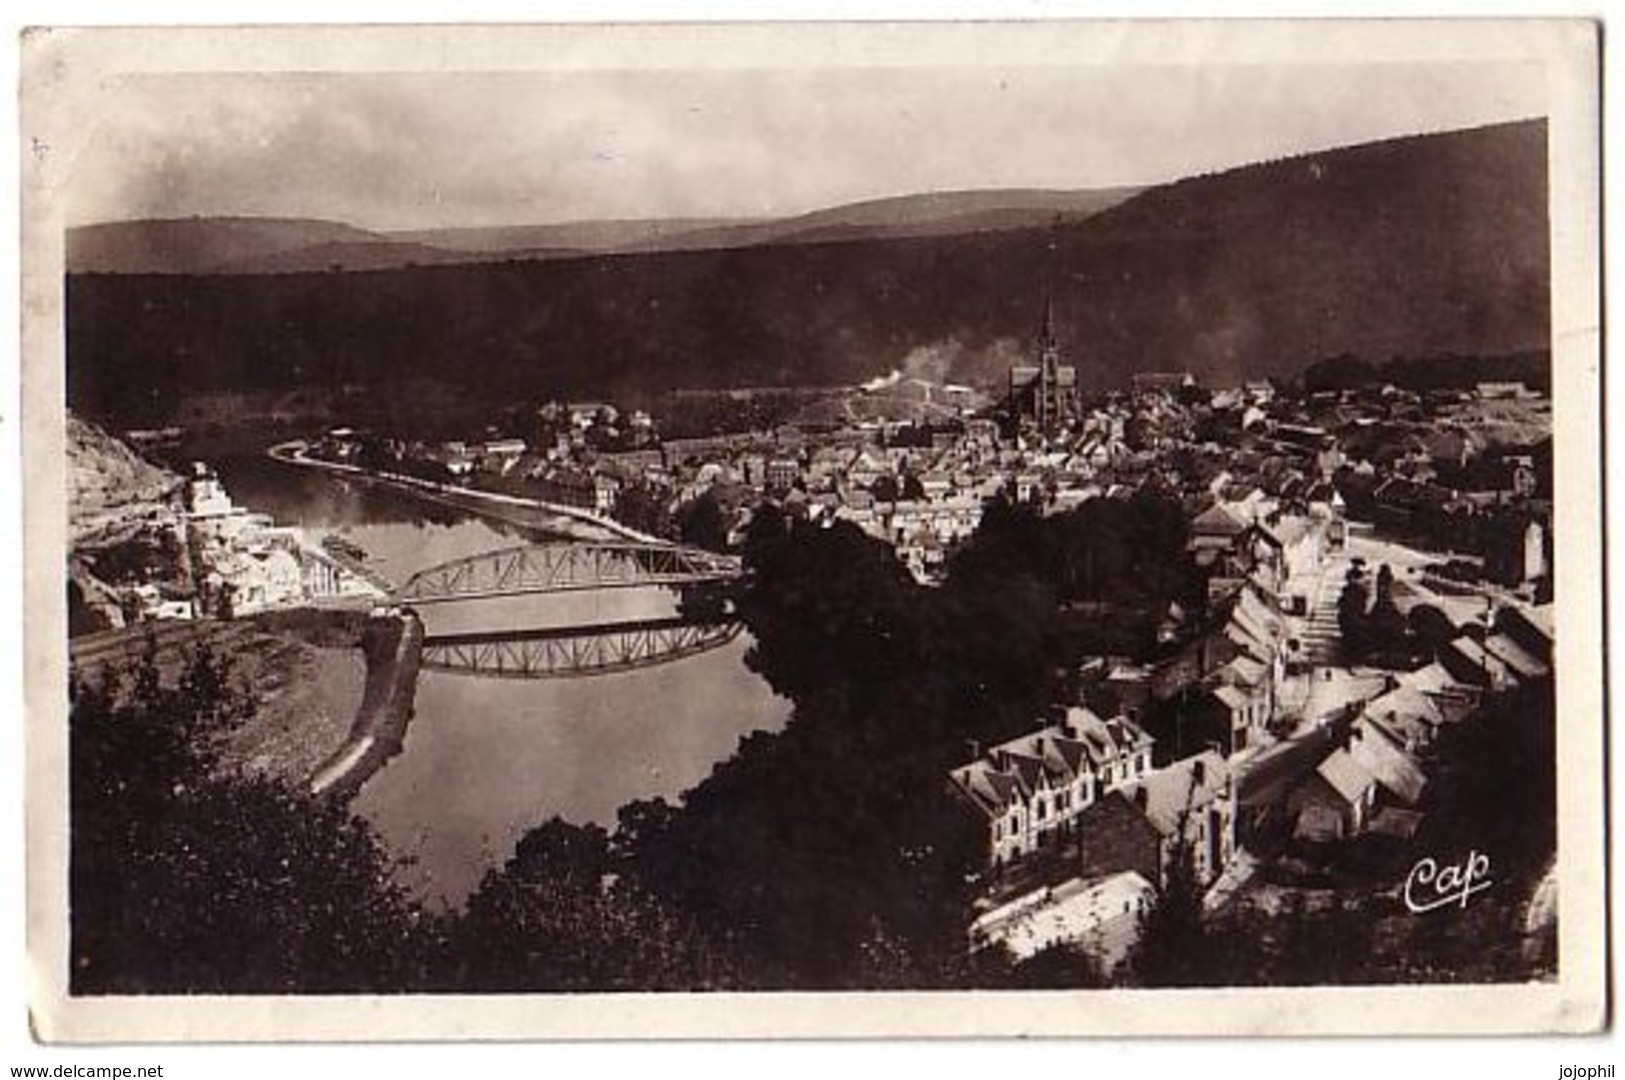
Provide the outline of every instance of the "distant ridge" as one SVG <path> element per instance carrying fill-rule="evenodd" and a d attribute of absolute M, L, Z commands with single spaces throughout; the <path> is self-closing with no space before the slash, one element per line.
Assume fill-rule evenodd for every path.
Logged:
<path fill-rule="evenodd" d="M 702 231 L 757 224 L 755 219 L 714 217 L 704 218 L 589 220 L 552 224 L 415 230 L 394 232 L 390 236 L 452 251 L 485 253 L 543 251 L 567 251 L 573 254 L 590 254 L 659 246 L 683 235 Z"/>
<path fill-rule="evenodd" d="M 174 219 L 150 219 L 89 225 L 66 230 L 66 265 L 69 273 L 213 273 L 232 263 L 246 263 L 305 248 L 333 244 L 366 244 L 384 241 L 380 235 L 339 222 L 315 219 L 260 217 L 199 217 Z"/>
<path fill-rule="evenodd" d="M 339 223 L 312 219 L 207 217 L 104 223 L 68 231 L 67 268 L 70 273 L 131 273 L 238 274 L 389 269 L 442 264 L 545 260 L 600 255 L 719 249 L 767 244 L 894 238 L 1022 228 L 1081 219 L 1126 199 L 1135 189 L 1121 188 L 1092 191 L 998 190 L 917 194 L 874 200 L 778 219 L 712 218 L 582 221 L 545 225 L 374 232 Z"/>
<path fill-rule="evenodd" d="M 1534 120 L 1335 149 L 1157 186 L 1078 220 L 1055 220 L 1047 206 L 1029 227 L 932 235 L 828 238 L 823 229 L 864 228 L 862 217 L 799 223 L 800 239 L 722 247 L 337 274 L 202 276 L 71 275 L 68 285 L 69 396 L 88 416 L 161 405 L 188 391 L 339 385 L 390 388 L 409 378 L 438 382 L 470 401 L 513 402 L 566 394 L 648 396 L 675 386 L 848 384 L 927 362 L 940 377 L 992 386 L 1031 345 L 1046 292 L 1053 295 L 1060 344 L 1088 388 L 1119 386 L 1138 370 L 1186 370 L 1220 385 L 1262 375 L 1293 375 L 1315 361 L 1345 353 L 1367 358 L 1506 355 L 1550 348 L 1545 121 Z M 1001 211 L 938 206 L 930 224 Z"/>

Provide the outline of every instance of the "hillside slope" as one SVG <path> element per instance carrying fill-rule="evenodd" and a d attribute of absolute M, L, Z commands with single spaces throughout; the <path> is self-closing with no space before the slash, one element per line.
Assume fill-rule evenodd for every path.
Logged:
<path fill-rule="evenodd" d="M 1339 149 L 1153 188 L 1083 221 L 1047 228 L 828 243 L 772 243 L 743 248 L 356 273 L 210 277 L 73 275 L 68 283 L 69 401 L 97 415 L 127 411 L 131 402 L 170 402 L 183 390 L 353 384 L 386 386 L 409 377 L 438 379 L 476 399 L 508 404 L 541 395 L 599 393 L 639 396 L 674 386 L 853 382 L 934 356 L 956 380 L 995 380 L 1033 338 L 1047 292 L 1053 293 L 1060 338 L 1088 387 L 1118 386 L 1135 370 L 1184 368 L 1216 382 L 1297 371 L 1318 358 L 1345 352 L 1368 356 L 1504 353 L 1547 346 L 1549 314 L 1544 121 L 1533 121 Z"/>
<path fill-rule="evenodd" d="M 156 504 L 165 503 L 180 481 L 174 474 L 143 459 L 125 444 L 96 426 L 69 413 L 66 429 L 67 472 L 70 525 L 75 536 L 106 528 L 125 519 L 146 515 Z"/>

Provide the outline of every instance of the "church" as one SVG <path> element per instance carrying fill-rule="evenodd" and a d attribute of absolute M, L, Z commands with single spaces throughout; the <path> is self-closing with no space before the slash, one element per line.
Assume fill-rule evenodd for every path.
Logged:
<path fill-rule="evenodd" d="M 1015 365 L 1009 370 L 1008 406 L 1022 428 L 1030 427 L 1047 436 L 1055 434 L 1077 418 L 1079 406 L 1076 367 L 1060 364 L 1060 348 L 1054 331 L 1053 302 L 1046 300 L 1043 323 L 1037 345 L 1038 361 L 1037 365 Z"/>

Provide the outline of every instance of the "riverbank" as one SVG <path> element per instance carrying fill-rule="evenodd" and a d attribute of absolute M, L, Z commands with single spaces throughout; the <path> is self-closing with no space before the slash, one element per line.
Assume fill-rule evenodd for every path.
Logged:
<path fill-rule="evenodd" d="M 669 542 L 585 509 L 511 495 L 439 483 L 402 474 L 373 472 L 354 466 L 311 458 L 305 441 L 295 440 L 268 447 L 266 455 L 282 463 L 327 471 L 335 475 L 397 491 L 507 524 L 592 541 L 628 541 L 663 545 Z"/>
<path fill-rule="evenodd" d="M 111 689 L 117 702 L 127 702 L 135 684 L 135 673 L 150 651 L 163 686 L 178 685 L 193 654 L 204 650 L 219 659 L 230 685 L 244 687 L 252 708 L 249 714 L 211 737 L 210 752 L 220 772 L 268 777 L 301 789 L 317 769 L 347 742 L 368 675 L 360 646 L 365 612 L 305 609 L 289 610 L 225 621 L 211 619 L 158 621 L 74 638 L 70 643 L 72 669 L 79 680 Z"/>
<path fill-rule="evenodd" d="M 347 741 L 313 773 L 308 786 L 314 796 L 348 800 L 372 775 L 403 748 L 407 728 L 412 718 L 424 636 L 423 625 L 415 614 L 406 612 L 370 617 L 361 633 L 361 646 L 366 662 L 366 683 Z"/>

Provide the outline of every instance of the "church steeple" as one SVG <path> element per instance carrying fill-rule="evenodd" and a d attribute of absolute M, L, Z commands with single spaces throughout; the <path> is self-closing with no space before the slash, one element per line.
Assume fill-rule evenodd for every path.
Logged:
<path fill-rule="evenodd" d="M 1046 288 L 1043 319 L 1038 344 L 1039 371 L 1035 418 L 1041 431 L 1049 433 L 1067 412 L 1060 368 L 1060 348 L 1055 332 L 1053 294 Z"/>
<path fill-rule="evenodd" d="M 1010 372 L 1010 403 L 1019 423 L 1029 423 L 1045 436 L 1052 436 L 1077 419 L 1077 372 L 1075 367 L 1062 363 L 1061 346 L 1057 333 L 1053 293 L 1046 280 L 1041 321 L 1033 348 L 1036 353 L 1027 364 L 1012 365 Z"/>

